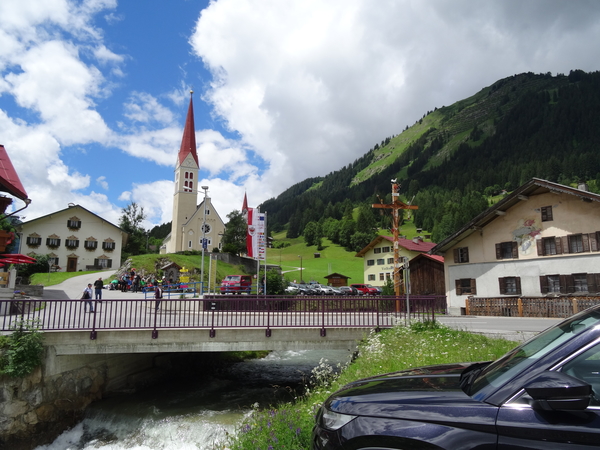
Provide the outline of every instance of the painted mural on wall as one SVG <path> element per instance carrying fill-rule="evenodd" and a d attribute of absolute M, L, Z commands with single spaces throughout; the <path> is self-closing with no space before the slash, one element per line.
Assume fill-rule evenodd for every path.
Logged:
<path fill-rule="evenodd" d="M 541 232 L 541 226 L 537 225 L 535 218 L 527 218 L 519 220 L 517 227 L 512 233 L 513 234 L 513 238 L 518 244 L 520 253 L 524 255 L 528 255 L 536 249 L 536 245 L 535 241 Z"/>

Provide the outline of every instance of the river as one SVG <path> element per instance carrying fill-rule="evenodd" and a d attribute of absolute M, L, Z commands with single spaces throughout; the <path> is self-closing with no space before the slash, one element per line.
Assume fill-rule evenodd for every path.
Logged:
<path fill-rule="evenodd" d="M 287 351 L 271 353 L 265 358 L 236 363 L 204 377 L 199 381 L 193 377 L 171 379 L 153 387 L 133 394 L 109 398 L 93 403 L 86 411 L 85 418 L 73 428 L 65 432 L 49 445 L 38 446 L 36 450 L 210 450 L 223 448 L 227 434 L 235 432 L 236 426 L 255 406 L 267 407 L 282 401 L 289 401 L 301 390 L 304 382 L 310 378 L 311 372 L 322 361 L 334 367 L 349 361 L 350 353 L 346 351 Z"/>

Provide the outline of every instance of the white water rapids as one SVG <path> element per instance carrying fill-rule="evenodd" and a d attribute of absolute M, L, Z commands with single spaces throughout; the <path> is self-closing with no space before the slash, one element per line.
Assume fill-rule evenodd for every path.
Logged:
<path fill-rule="evenodd" d="M 36 450 L 210 450 L 223 448 L 228 433 L 234 433 L 237 425 L 256 403 L 264 408 L 293 398 L 303 382 L 309 379 L 312 370 L 323 360 L 333 367 L 348 361 L 350 354 L 345 351 L 289 351 L 285 352 L 274 352 L 265 358 L 237 363 L 216 374 L 202 377 L 202 381 L 175 378 L 138 393 L 106 399 L 93 404 L 87 409 L 85 419 L 70 430 L 66 431 L 51 444 L 40 446 Z"/>

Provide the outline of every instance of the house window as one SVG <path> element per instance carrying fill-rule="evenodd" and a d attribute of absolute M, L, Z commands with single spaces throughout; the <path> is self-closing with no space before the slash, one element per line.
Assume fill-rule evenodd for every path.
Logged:
<path fill-rule="evenodd" d="M 66 239 L 65 246 L 71 248 L 77 248 L 79 245 L 79 240 L 77 239 Z"/>
<path fill-rule="evenodd" d="M 381 253 L 381 248 L 374 248 L 374 253 L 377 254 Z"/>
<path fill-rule="evenodd" d="M 115 242 L 104 241 L 102 245 L 102 249 L 105 250 L 110 251 L 115 249 L 116 247 L 116 246 Z"/>
<path fill-rule="evenodd" d="M 505 259 L 518 259 L 518 246 L 516 241 L 510 241 L 508 242 L 496 243 L 496 259 L 500 260 Z"/>
<path fill-rule="evenodd" d="M 468 263 L 469 261 L 469 256 L 468 247 L 460 247 L 462 248 L 458 248 L 454 249 L 454 262 L 457 263 Z"/>
<path fill-rule="evenodd" d="M 188 242 L 188 248 L 192 248 L 192 242 L 190 239 Z"/>
<path fill-rule="evenodd" d="M 94 266 L 104 268 L 111 268 L 112 266 L 112 260 L 110 259 L 104 258 L 100 258 L 98 259 L 94 259 Z"/>
<path fill-rule="evenodd" d="M 390 280 L 391 278 L 391 273 L 387 273 L 385 274 L 386 280 Z"/>
<path fill-rule="evenodd" d="M 84 248 L 88 250 L 94 250 L 96 249 L 98 244 L 97 241 L 87 240 L 84 243 Z"/>
<path fill-rule="evenodd" d="M 59 258 L 57 257 L 49 257 L 48 260 L 48 264 L 51 266 L 58 266 L 59 264 Z"/>
<path fill-rule="evenodd" d="M 476 295 L 476 279 L 457 279 L 455 281 L 456 295 Z"/>
<path fill-rule="evenodd" d="M 521 288 L 520 277 L 506 277 L 502 278 L 499 278 L 499 282 L 500 292 L 501 295 L 521 295 Z"/>
<path fill-rule="evenodd" d="M 387 258 L 387 264 L 393 264 L 394 262 L 394 258 Z"/>
<path fill-rule="evenodd" d="M 548 221 L 552 221 L 553 217 L 552 206 L 546 206 L 541 208 L 541 218 L 542 222 Z"/>
<path fill-rule="evenodd" d="M 380 281 L 384 281 L 384 275 L 385 277 L 384 273 L 379 273 L 379 279 Z"/>
<path fill-rule="evenodd" d="M 369 259 L 371 260 L 367 260 L 367 266 L 374 266 L 375 262 L 373 259 Z"/>
<path fill-rule="evenodd" d="M 382 247 L 382 252 L 385 253 L 389 253 L 390 251 L 390 247 L 388 246 L 384 247 Z"/>
<path fill-rule="evenodd" d="M 385 261 L 382 257 L 381 259 L 377 259 L 377 265 L 384 265 L 384 261 Z"/>
<path fill-rule="evenodd" d="M 557 241 L 555 237 L 551 237 L 542 239 L 543 255 L 554 255 L 558 254 L 557 249 L 557 244 L 556 246 Z"/>
<path fill-rule="evenodd" d="M 584 251 L 584 248 L 583 237 L 580 233 L 576 235 L 569 235 L 568 238 L 568 244 L 569 252 L 572 253 L 580 253 Z"/>
<path fill-rule="evenodd" d="M 60 241 L 62 241 L 58 238 L 47 238 L 46 243 L 47 246 L 52 247 L 59 247 L 60 245 Z"/>
<path fill-rule="evenodd" d="M 563 282 L 562 289 L 561 286 L 561 276 L 557 275 L 547 275 L 543 276 L 540 276 L 540 286 L 542 294 L 555 293 L 562 293 L 560 292 L 566 293 L 566 288 Z M 563 277 L 562 277 L 564 282 L 564 276 Z"/>
<path fill-rule="evenodd" d="M 71 219 L 67 220 L 67 227 L 71 229 L 77 229 L 81 228 L 81 221 L 76 219 Z"/>
<path fill-rule="evenodd" d="M 588 292 L 588 283 L 587 274 L 572 274 L 574 292 Z"/>
<path fill-rule="evenodd" d="M 27 245 L 32 246 L 37 246 L 41 245 L 42 241 L 41 237 L 27 237 L 26 242 Z"/>
<path fill-rule="evenodd" d="M 375 281 L 375 274 L 369 274 L 368 277 L 368 281 Z"/>

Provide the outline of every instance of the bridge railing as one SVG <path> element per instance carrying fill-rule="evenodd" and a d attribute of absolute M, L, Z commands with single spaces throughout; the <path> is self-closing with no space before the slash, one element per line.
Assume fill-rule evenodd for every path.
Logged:
<path fill-rule="evenodd" d="M 217 328 L 263 328 L 269 337 L 271 328 L 319 328 L 322 336 L 326 335 L 326 328 L 360 327 L 365 328 L 386 328 L 408 318 L 424 320 L 434 320 L 436 314 L 446 314 L 446 302 L 444 296 L 410 296 L 408 309 L 405 297 L 310 297 L 254 296 L 207 296 L 202 299 L 163 299 L 158 302 L 153 299 L 133 299 L 93 301 L 95 313 L 87 312 L 87 303 L 81 300 L 0 300 L 0 325 L 0 331 L 10 331 L 25 321 L 35 321 L 42 331 L 72 331 L 91 330 L 91 339 L 95 339 L 98 330 L 120 330 L 143 329 L 152 330 L 152 337 L 157 338 L 159 329 L 208 329 L 212 338 Z"/>

